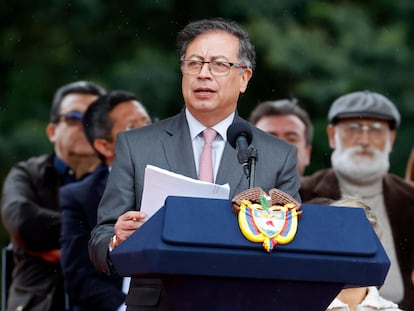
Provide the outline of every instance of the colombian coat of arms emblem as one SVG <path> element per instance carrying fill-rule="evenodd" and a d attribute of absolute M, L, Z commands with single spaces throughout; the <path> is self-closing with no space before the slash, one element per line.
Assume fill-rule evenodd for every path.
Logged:
<path fill-rule="evenodd" d="M 290 242 L 294 239 L 298 225 L 298 218 L 301 214 L 300 203 L 287 194 L 277 189 L 271 189 L 267 195 L 261 188 L 253 188 L 245 191 L 236 196 L 233 200 L 233 209 L 238 215 L 238 221 L 241 232 L 247 239 L 253 242 L 261 242 L 265 250 L 268 252 L 272 251 L 277 244 L 286 244 Z"/>

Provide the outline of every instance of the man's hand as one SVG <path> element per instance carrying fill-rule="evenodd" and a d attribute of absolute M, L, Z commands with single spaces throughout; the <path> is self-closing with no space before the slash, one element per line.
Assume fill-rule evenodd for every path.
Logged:
<path fill-rule="evenodd" d="M 32 256 L 38 257 L 48 262 L 55 263 L 59 263 L 60 261 L 61 252 L 60 249 L 54 249 L 52 250 L 40 252 L 27 252 Z"/>
<path fill-rule="evenodd" d="M 117 221 L 114 226 L 114 229 L 116 238 L 116 242 L 113 247 L 117 246 L 125 240 L 140 227 L 141 227 L 147 215 L 143 212 L 135 211 L 129 211 L 119 217 Z"/>

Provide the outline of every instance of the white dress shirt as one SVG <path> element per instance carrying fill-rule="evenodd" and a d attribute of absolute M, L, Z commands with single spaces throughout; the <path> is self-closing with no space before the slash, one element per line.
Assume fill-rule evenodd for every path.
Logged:
<path fill-rule="evenodd" d="M 218 134 L 214 140 L 212 146 L 212 156 L 214 176 L 215 181 L 217 174 L 220 164 L 222 155 L 224 150 L 227 137 L 227 129 L 232 123 L 235 117 L 235 113 L 233 113 L 227 117 L 227 118 L 211 127 L 215 130 Z M 202 124 L 196 119 L 192 116 L 190 112 L 186 109 L 185 111 L 191 137 L 194 156 L 195 163 L 197 174 L 199 173 L 199 164 L 202 151 L 203 150 L 204 140 L 202 136 L 202 133 L 207 127 Z"/>

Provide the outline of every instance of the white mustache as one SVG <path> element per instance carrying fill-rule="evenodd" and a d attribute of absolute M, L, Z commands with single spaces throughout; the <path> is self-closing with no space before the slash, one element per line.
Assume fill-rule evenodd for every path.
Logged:
<path fill-rule="evenodd" d="M 351 147 L 345 150 L 342 151 L 345 153 L 349 153 L 350 156 L 358 156 L 359 153 L 367 153 L 371 154 L 375 157 L 382 155 L 382 152 L 375 148 L 370 147 L 356 146 L 355 147 Z"/>
<path fill-rule="evenodd" d="M 337 141 L 337 147 L 332 154 L 331 159 L 332 167 L 341 175 L 347 179 L 357 183 L 371 182 L 383 176 L 389 170 L 389 145 L 385 147 L 383 151 L 373 147 L 359 145 L 346 148 L 342 148 L 340 141 Z M 370 156 L 361 155 L 362 152 L 366 153 Z"/>

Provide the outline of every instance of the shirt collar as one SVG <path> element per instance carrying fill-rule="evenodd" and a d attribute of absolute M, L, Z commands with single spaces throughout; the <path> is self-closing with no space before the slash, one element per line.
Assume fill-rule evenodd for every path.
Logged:
<path fill-rule="evenodd" d="M 75 181 L 76 179 L 75 172 L 64 162 L 56 155 L 55 154 L 53 161 L 54 168 L 55 168 L 58 173 L 58 174 L 63 180 L 64 184 Z"/>
<path fill-rule="evenodd" d="M 188 110 L 189 109 L 185 109 L 185 112 L 187 120 L 189 127 L 191 138 L 192 140 L 196 138 L 202 131 L 207 128 L 207 127 L 198 121 Z M 235 116 L 235 112 L 233 112 L 233 113 L 223 120 L 211 127 L 212 128 L 221 136 L 224 141 L 228 140 L 227 139 L 227 131 L 228 127 L 232 124 L 233 121 Z"/>
<path fill-rule="evenodd" d="M 368 291 L 366 296 L 359 306 L 364 307 L 369 307 L 380 310 L 382 309 L 393 308 L 398 308 L 398 305 L 381 297 L 376 287 L 374 286 L 370 286 L 369 288 L 368 286 Z M 344 303 L 337 298 L 335 298 L 329 306 L 327 310 L 335 310 L 335 308 L 344 308 L 348 306 L 348 305 Z"/>
<path fill-rule="evenodd" d="M 69 169 L 70 171 L 70 167 L 64 162 L 56 155 L 55 155 L 53 160 L 53 164 L 56 170 L 60 176 L 62 176 L 66 174 Z"/>
<path fill-rule="evenodd" d="M 368 306 L 373 307 L 379 310 L 383 309 L 394 308 L 399 308 L 397 307 L 399 306 L 391 301 L 387 300 L 380 296 L 378 289 L 374 286 L 370 286 L 369 288 L 368 286 L 368 291 L 367 295 L 364 300 L 361 304 L 363 306 Z"/>

